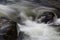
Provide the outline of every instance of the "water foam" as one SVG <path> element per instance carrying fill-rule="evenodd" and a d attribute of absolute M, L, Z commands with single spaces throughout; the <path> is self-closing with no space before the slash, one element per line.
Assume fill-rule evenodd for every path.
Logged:
<path fill-rule="evenodd" d="M 20 31 L 24 32 L 25 34 L 30 36 L 31 37 L 27 38 L 23 40 L 60 40 L 60 36 L 58 36 L 58 34 L 53 27 L 48 25 L 49 24 L 40 23 L 40 24 L 33 21 L 27 20 L 26 22 L 25 20 L 25 25 L 21 25 L 17 24 L 20 26 Z"/>

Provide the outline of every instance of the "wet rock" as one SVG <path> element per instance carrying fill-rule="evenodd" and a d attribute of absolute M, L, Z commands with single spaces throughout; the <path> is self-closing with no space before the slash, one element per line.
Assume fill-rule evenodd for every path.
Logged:
<path fill-rule="evenodd" d="M 11 20 L 4 17 L 1 17 L 0 20 L 0 38 L 3 38 L 1 39 L 0 40 L 4 39 L 2 40 L 16 40 L 17 38 L 17 31 L 16 22 L 12 21 Z M 7 25 L 8 25 L 8 26 L 7 27 Z"/>

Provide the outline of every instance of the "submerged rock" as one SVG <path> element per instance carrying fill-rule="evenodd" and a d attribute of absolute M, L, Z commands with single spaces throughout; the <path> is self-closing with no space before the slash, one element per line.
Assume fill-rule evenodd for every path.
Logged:
<path fill-rule="evenodd" d="M 1 38 L 0 40 L 2 40 L 2 39 L 5 40 L 16 40 L 17 38 L 17 31 L 16 22 L 12 21 L 9 19 L 5 17 L 1 17 L 0 20 L 0 38 Z"/>

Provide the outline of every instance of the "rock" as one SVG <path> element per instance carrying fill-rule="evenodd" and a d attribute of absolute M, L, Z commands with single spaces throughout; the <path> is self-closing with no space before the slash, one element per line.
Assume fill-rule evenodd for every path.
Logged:
<path fill-rule="evenodd" d="M 16 40 L 17 38 L 17 31 L 16 22 L 12 21 L 9 19 L 5 17 L 1 17 L 0 20 L 0 37 L 1 39 L 0 40 L 4 39 L 5 40 Z M 8 26 L 7 27 L 7 25 L 8 25 Z"/>

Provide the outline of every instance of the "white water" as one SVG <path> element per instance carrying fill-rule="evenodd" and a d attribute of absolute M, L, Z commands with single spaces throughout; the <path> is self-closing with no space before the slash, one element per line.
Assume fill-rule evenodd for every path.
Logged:
<path fill-rule="evenodd" d="M 25 39 L 22 40 L 60 40 L 60 35 L 59 34 L 60 34 L 60 32 L 58 32 L 56 31 L 56 27 L 50 26 L 49 24 L 40 23 L 41 24 L 37 23 L 38 22 L 32 21 L 27 19 L 24 23 L 25 23 L 25 25 L 20 25 L 20 24 L 17 25 L 20 27 L 20 31 L 24 32 L 26 35 L 28 35 L 29 37 L 25 37 Z M 3 12 L 4 15 L 5 13 L 4 13 L 5 11 L 4 11 L 5 9 L 4 8 L 6 8 L 4 7 L 4 8 L 2 7 L 3 9 L 1 10 Z M 1 9 L 1 6 L 0 9 Z M 60 23 L 60 22 L 58 21 Z M 7 10 L 7 9 L 6 9 Z M 9 10 L 10 11 L 10 10 Z M 7 11 L 8 12 L 8 11 Z M 7 15 L 7 14 L 6 14 Z M 15 17 L 14 17 L 15 18 Z"/>
<path fill-rule="evenodd" d="M 49 24 L 40 23 L 40 24 L 36 22 L 30 20 L 26 20 L 25 23 L 25 25 L 20 25 L 18 24 L 20 28 L 20 31 L 24 32 L 26 35 L 29 35 L 29 38 L 24 37 L 26 38 L 23 40 L 60 40 L 59 32 L 56 31 L 56 28 L 52 27 L 54 26 L 49 26 Z"/>

